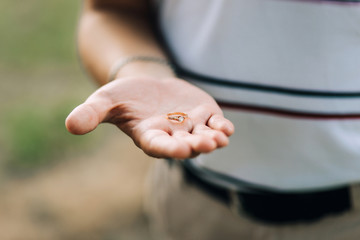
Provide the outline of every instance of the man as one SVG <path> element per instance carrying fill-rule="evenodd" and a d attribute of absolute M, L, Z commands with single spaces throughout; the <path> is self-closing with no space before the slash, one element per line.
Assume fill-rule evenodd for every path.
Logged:
<path fill-rule="evenodd" d="M 170 239 L 237 239 L 241 237 L 248 239 L 282 238 L 287 239 L 356 239 L 359 233 L 357 226 L 360 216 L 356 208 L 357 183 L 360 179 L 359 142 L 359 106 L 360 48 L 357 38 L 360 9 L 359 1 L 242 0 L 212 1 L 169 0 L 150 2 L 143 0 L 132 1 L 116 0 L 98 1 L 84 1 L 84 10 L 79 29 L 79 50 L 85 65 L 102 87 L 71 113 L 66 122 L 69 131 L 76 134 L 84 134 L 94 129 L 100 122 L 111 122 L 131 137 L 137 146 L 150 156 L 179 160 L 159 161 L 153 173 L 148 209 L 162 237 Z M 227 145 L 234 128 L 232 122 L 237 130 L 227 148 L 214 151 Z M 223 106 L 230 121 L 225 118 L 217 103 Z M 151 6 L 155 7 L 156 23 L 152 14 Z M 175 77 L 171 64 L 177 74 L 188 81 Z"/>

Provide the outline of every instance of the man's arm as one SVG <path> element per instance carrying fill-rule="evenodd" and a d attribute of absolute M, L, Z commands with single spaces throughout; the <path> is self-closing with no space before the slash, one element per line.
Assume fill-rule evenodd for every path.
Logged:
<path fill-rule="evenodd" d="M 162 58 L 166 58 L 152 31 L 149 19 L 149 7 L 145 0 L 117 0 L 87 0 L 85 4 L 79 28 L 79 51 L 84 64 L 88 70 L 102 87 L 96 91 L 82 104 L 73 110 L 66 120 L 66 127 L 73 134 L 84 134 L 94 130 L 101 122 L 108 122 L 115 125 L 132 138 L 135 144 L 150 156 L 166 158 L 186 158 L 193 157 L 201 153 L 206 153 L 227 145 L 229 136 L 233 133 L 234 128 L 231 122 L 224 118 L 221 110 L 213 98 L 205 92 L 183 80 L 176 77 L 168 66 L 154 62 L 148 62 L 134 61 L 123 66 L 118 72 L 114 81 L 107 83 L 109 72 L 113 64 L 120 59 L 135 56 L 148 56 Z M 184 112 L 189 116 L 181 123 L 175 122 L 167 118 L 167 114 L 174 112 Z"/>
<path fill-rule="evenodd" d="M 94 77 L 97 82 L 101 85 L 106 83 L 112 65 L 118 60 L 133 56 L 152 56 L 166 59 L 166 56 L 157 42 L 153 32 L 150 17 L 150 7 L 147 0 L 85 0 L 82 16 L 80 20 L 78 35 L 78 43 L 80 56 L 86 68 Z M 161 77 L 169 76 L 173 76 L 171 69 L 154 63 L 134 62 L 122 68 L 120 76 L 139 74 L 147 75 L 147 73 Z"/>

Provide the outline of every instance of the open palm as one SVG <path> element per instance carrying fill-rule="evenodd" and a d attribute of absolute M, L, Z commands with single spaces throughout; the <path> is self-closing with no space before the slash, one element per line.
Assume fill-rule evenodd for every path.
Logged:
<path fill-rule="evenodd" d="M 118 79 L 100 88 L 95 92 L 82 104 L 73 110 L 66 120 L 67 129 L 74 134 L 84 134 L 90 132 L 103 122 L 109 122 L 114 124 L 131 137 L 137 146 L 150 156 L 157 157 L 184 159 L 215 150 L 228 144 L 228 138 L 234 131 L 233 123 L 224 118 L 221 110 L 212 97 L 198 88 L 180 79 L 170 78 L 161 80 L 153 78 L 141 77 L 131 77 Z M 189 116 L 181 123 L 167 119 L 167 114 L 172 112 L 184 112 Z"/>

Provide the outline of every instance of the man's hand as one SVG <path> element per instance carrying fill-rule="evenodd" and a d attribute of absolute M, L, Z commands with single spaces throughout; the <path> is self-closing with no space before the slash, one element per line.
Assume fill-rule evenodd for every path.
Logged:
<path fill-rule="evenodd" d="M 203 91 L 181 79 L 173 78 L 164 79 L 141 77 L 127 77 L 118 79 L 100 88 L 95 92 L 82 104 L 73 110 L 66 120 L 66 126 L 69 132 L 76 134 L 85 134 L 95 129 L 100 123 L 105 122 L 113 123 L 133 139 L 136 145 L 149 155 L 155 157 L 183 159 L 196 156 L 201 153 L 207 153 L 228 144 L 228 137 L 234 132 L 234 126 L 230 121 L 224 118 L 221 110 L 213 98 Z M 178 123 L 167 119 L 167 114 L 173 112 L 184 112 L 189 116 L 184 122 Z"/>

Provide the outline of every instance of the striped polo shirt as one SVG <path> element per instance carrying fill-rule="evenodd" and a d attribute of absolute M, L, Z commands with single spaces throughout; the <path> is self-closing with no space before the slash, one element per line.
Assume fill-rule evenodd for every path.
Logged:
<path fill-rule="evenodd" d="M 326 188 L 360 181 L 360 1 L 308 0 L 159 0 L 159 25 L 165 42 L 173 58 L 180 76 L 201 88 L 214 97 L 223 109 L 226 117 L 234 123 L 236 132 L 230 139 L 230 145 L 211 154 L 204 154 L 191 161 L 200 173 L 223 177 L 219 184 L 231 184 L 237 181 L 243 181 L 283 190 L 302 190 Z"/>

